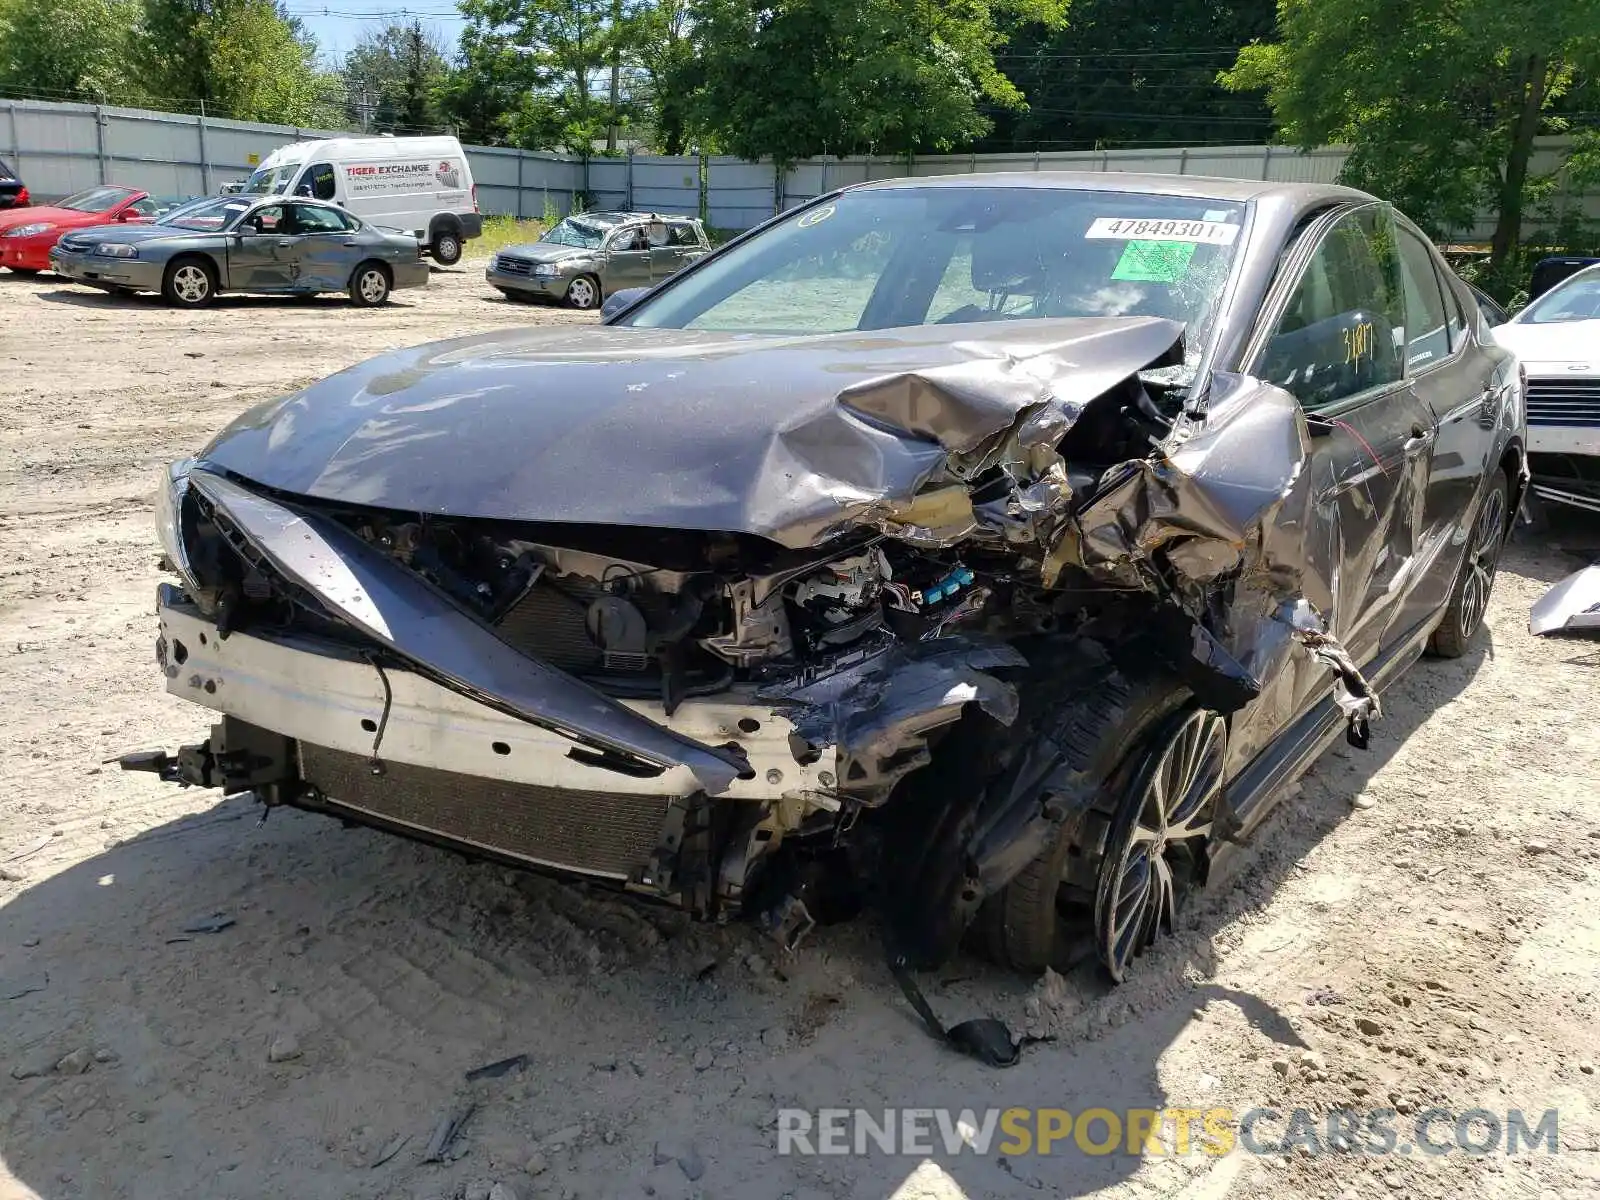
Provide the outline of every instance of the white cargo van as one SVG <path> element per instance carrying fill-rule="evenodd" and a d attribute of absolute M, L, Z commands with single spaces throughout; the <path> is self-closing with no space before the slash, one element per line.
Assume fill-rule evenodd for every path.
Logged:
<path fill-rule="evenodd" d="M 482 222 L 468 160 L 457 138 L 445 136 L 336 138 L 288 144 L 269 154 L 243 185 L 246 194 L 294 194 L 332 201 L 371 224 L 413 232 L 439 263 L 450 265 L 461 259 L 464 240 L 481 236 Z"/>

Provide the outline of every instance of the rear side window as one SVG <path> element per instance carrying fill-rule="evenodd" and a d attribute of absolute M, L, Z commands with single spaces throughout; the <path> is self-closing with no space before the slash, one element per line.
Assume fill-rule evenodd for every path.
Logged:
<path fill-rule="evenodd" d="M 698 237 L 693 226 L 685 223 L 671 225 L 670 244 L 674 246 L 687 247 L 694 247 L 699 245 Z"/>
<path fill-rule="evenodd" d="M 1372 205 L 1342 217 L 1322 239 L 1301 277 L 1278 324 L 1268 342 L 1257 374 L 1295 394 L 1309 412 L 1327 408 L 1362 392 L 1400 382 L 1404 373 L 1405 310 L 1394 223 L 1386 206 Z"/>
<path fill-rule="evenodd" d="M 336 233 L 344 232 L 354 228 L 353 222 L 342 213 L 333 209 L 305 204 L 293 206 L 293 232 L 300 234 Z"/>
<path fill-rule="evenodd" d="M 1430 251 L 1420 238 L 1407 229 L 1401 228 L 1399 232 L 1400 261 L 1406 309 L 1405 336 L 1406 369 L 1410 372 L 1423 370 L 1450 356 L 1451 339 L 1441 285 Z"/>
<path fill-rule="evenodd" d="M 4 160 L 0 160 L 0 181 L 13 181 L 17 178 L 9 166 Z"/>

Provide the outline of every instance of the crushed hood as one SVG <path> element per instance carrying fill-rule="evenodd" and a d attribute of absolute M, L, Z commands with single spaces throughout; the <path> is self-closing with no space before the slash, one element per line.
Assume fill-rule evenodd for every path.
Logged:
<path fill-rule="evenodd" d="M 501 257 L 514 258 L 539 263 L 551 263 L 580 258 L 593 258 L 603 253 L 599 248 L 576 247 L 554 243 L 526 243 L 508 247 L 498 252 Z"/>
<path fill-rule="evenodd" d="M 1034 412 L 1059 431 L 1090 401 L 1143 368 L 1177 362 L 1182 325 L 1159 318 L 1066 319 L 925 327 L 803 337 L 610 327 L 509 331 L 428 345 L 376 358 L 244 415 L 220 434 L 202 455 L 210 464 L 271 489 L 336 502 L 470 518 L 603 524 L 741 532 L 797 547 L 813 544 L 833 529 L 906 504 L 922 489 L 975 462 Z"/>

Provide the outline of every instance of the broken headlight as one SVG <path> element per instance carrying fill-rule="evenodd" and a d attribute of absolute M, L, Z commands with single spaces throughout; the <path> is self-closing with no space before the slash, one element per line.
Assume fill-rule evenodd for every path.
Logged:
<path fill-rule="evenodd" d="M 157 531 L 167 568 L 179 576 L 188 591 L 192 594 L 203 591 L 191 566 L 182 524 L 182 512 L 189 488 L 189 475 L 194 459 L 184 459 L 172 463 L 163 469 L 157 492 L 156 511 Z"/>

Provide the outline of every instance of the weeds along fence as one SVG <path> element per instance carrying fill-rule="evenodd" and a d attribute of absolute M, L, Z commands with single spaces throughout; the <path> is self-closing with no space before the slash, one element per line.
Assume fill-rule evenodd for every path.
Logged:
<path fill-rule="evenodd" d="M 839 186 L 878 179 L 971 172 L 1074 170 L 1198 175 L 1283 182 L 1333 182 L 1348 154 L 1338 146 L 1305 152 L 1283 147 L 1253 145 L 1095 151 L 813 159 L 780 171 L 772 163 L 717 157 L 635 155 L 591 158 L 497 147 L 466 146 L 484 213 L 531 217 L 569 212 L 575 205 L 701 215 L 714 227 L 739 231 Z M 270 152 L 285 143 L 349 133 L 99 105 L 0 99 L 0 156 L 43 201 L 102 183 L 121 183 L 162 197 L 213 194 L 226 182 L 244 177 Z M 1566 194 L 1556 204 L 1600 220 L 1600 194 Z M 1561 139 L 1542 139 L 1532 165 L 1535 173 L 1553 170 L 1562 153 Z M 1486 237 L 1491 229 L 1486 213 L 1475 229 L 1459 231 L 1463 237 Z"/>

